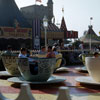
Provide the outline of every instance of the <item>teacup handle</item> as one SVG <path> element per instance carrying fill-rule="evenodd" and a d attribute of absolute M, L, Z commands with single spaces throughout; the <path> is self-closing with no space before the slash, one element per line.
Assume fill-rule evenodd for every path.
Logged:
<path fill-rule="evenodd" d="M 82 55 L 81 53 L 78 57 L 81 62 L 82 60 Z"/>
<path fill-rule="evenodd" d="M 63 66 L 66 64 L 66 60 L 62 57 L 60 57 L 56 59 L 56 63 L 59 59 L 63 59 L 61 60 L 65 62 L 64 63 L 62 66 Z"/>

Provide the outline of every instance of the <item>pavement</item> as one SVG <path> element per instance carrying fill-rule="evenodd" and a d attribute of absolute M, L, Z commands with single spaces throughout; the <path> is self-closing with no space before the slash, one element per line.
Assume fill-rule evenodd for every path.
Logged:
<path fill-rule="evenodd" d="M 56 100 L 59 93 L 59 87 L 60 87 L 64 86 L 69 88 L 70 93 L 72 100 L 100 100 L 100 86 L 88 85 L 85 84 L 83 85 L 75 81 L 75 78 L 81 76 L 88 76 L 88 73 L 84 72 L 80 72 L 76 70 L 75 71 L 75 67 L 79 67 L 79 65 L 74 67 L 70 67 L 66 66 L 68 67 L 68 71 L 62 72 L 58 72 L 53 74 L 67 79 L 66 80 L 66 81 L 59 83 L 53 84 L 37 85 L 33 84 L 35 85 L 30 85 L 31 89 L 31 91 L 36 100 Z M 1 77 L 0 78 L 0 89 L 1 93 L 8 98 L 12 99 L 16 99 L 18 97 L 20 90 L 20 84 L 18 84 L 10 82 L 7 81 L 8 78 L 12 76 L 4 77 L 5 76 Z"/>

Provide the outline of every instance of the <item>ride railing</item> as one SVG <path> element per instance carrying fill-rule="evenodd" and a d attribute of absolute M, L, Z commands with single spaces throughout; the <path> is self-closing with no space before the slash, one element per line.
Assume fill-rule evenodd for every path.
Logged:
<path fill-rule="evenodd" d="M 37 54 L 41 51 L 39 50 L 30 50 L 30 52 L 32 55 Z M 19 50 L 15 50 L 11 52 L 14 53 L 19 54 L 21 52 Z M 4 53 L 4 51 L 0 51 L 0 54 Z"/>
<path fill-rule="evenodd" d="M 78 49 L 68 50 L 64 49 L 66 50 L 57 50 L 60 52 L 84 52 L 82 51 L 86 52 L 90 52 L 90 49 L 84 49 L 82 50 Z M 92 49 L 91 51 L 93 51 Z"/>
<path fill-rule="evenodd" d="M 68 50 L 64 49 L 66 50 L 58 50 L 58 52 L 82 52 L 83 51 L 90 52 L 90 50 L 88 49 L 80 50 L 80 49 Z M 41 51 L 39 50 L 31 50 L 29 51 L 33 54 L 37 54 Z M 20 53 L 20 51 L 18 50 L 14 50 L 11 52 L 16 53 Z M 0 51 L 0 54 L 4 52 L 5 51 Z M 92 49 L 91 51 L 93 51 Z"/>

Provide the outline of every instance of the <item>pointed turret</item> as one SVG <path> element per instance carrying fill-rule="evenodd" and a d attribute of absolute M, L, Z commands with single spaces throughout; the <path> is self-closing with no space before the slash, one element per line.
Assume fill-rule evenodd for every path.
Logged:
<path fill-rule="evenodd" d="M 67 29 L 64 17 L 62 17 L 62 19 L 60 29 L 64 31 L 67 31 Z"/>
<path fill-rule="evenodd" d="M 48 3 L 46 4 L 53 4 L 53 1 L 52 0 L 48 0 Z"/>
<path fill-rule="evenodd" d="M 62 18 L 60 29 L 64 32 L 64 36 L 66 40 L 66 38 L 67 29 L 64 17 L 62 17 Z"/>
<path fill-rule="evenodd" d="M 48 18 L 49 22 L 51 22 L 53 17 L 54 17 L 53 12 L 53 1 L 52 0 L 48 0 L 47 4 L 48 8 Z"/>
<path fill-rule="evenodd" d="M 0 0 L 0 26 L 13 27 L 15 26 L 15 21 L 16 19 L 20 27 L 29 27 L 29 26 L 25 19 L 19 10 L 14 0 Z"/>

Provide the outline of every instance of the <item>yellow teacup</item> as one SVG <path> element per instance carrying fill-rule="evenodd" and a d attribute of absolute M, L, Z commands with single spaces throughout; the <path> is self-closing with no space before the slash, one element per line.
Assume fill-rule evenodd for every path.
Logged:
<path fill-rule="evenodd" d="M 56 59 L 58 59 L 55 65 L 54 70 L 60 67 L 62 60 L 62 54 L 60 53 L 56 55 Z M 37 54 L 37 57 L 41 58 L 46 57 L 46 54 Z"/>

